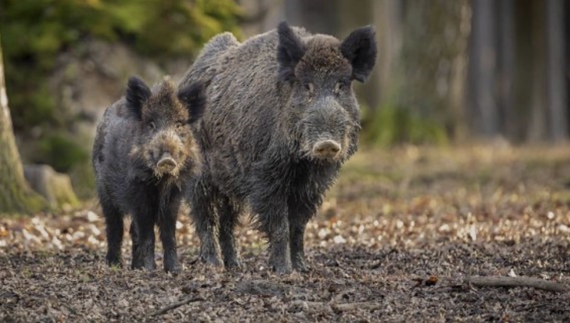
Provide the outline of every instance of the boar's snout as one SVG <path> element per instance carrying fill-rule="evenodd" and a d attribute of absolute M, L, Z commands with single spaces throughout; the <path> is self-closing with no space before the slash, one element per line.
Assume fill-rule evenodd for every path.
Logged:
<path fill-rule="evenodd" d="M 159 172 L 163 174 L 172 172 L 177 166 L 176 162 L 172 157 L 170 153 L 163 153 L 163 154 L 158 161 L 156 166 Z"/>
<path fill-rule="evenodd" d="M 320 159 L 335 159 L 339 154 L 341 150 L 341 145 L 335 141 L 331 140 L 324 140 L 316 143 L 313 147 L 313 152 L 314 156 Z"/>

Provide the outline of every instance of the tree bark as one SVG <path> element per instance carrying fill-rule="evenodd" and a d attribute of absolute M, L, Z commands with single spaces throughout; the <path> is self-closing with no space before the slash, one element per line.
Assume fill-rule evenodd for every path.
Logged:
<path fill-rule="evenodd" d="M 0 214 L 27 214 L 37 212 L 46 206 L 45 200 L 31 190 L 27 184 L 23 174 L 23 169 L 18 151 L 15 143 L 10 114 L 8 107 L 8 102 L 4 77 L 4 69 L 1 48 L 0 49 Z"/>
<path fill-rule="evenodd" d="M 516 37 L 514 16 L 515 12 L 515 0 L 504 0 L 499 3 L 499 19 L 498 23 L 499 33 L 499 50 L 498 69 L 499 73 L 498 80 L 498 100 L 502 122 L 501 127 L 501 131 L 507 138 L 517 140 L 517 125 L 520 121 L 520 111 L 515 103 L 513 87 L 515 68 L 515 59 L 516 55 L 515 46 L 515 41 Z"/>
<path fill-rule="evenodd" d="M 472 112 L 475 122 L 475 133 L 487 137 L 492 137 L 499 134 L 499 117 L 497 111 L 497 100 L 494 92 L 495 86 L 495 74 L 497 61 L 495 11 L 495 4 L 493 0 L 473 0 L 472 30 L 471 63 L 471 90 Z"/>
<path fill-rule="evenodd" d="M 366 92 L 370 96 L 369 101 L 371 108 L 376 109 L 382 103 L 394 101 L 401 82 L 400 72 L 399 68 L 402 44 L 403 2 L 390 0 L 378 0 L 372 2 L 373 19 L 377 34 L 378 46 L 378 56 L 375 68 L 371 76 L 370 82 Z"/>
<path fill-rule="evenodd" d="M 566 107 L 567 103 L 566 97 L 565 76 L 566 71 L 565 56 L 564 13 L 564 4 L 562 0 L 546 0 L 547 10 L 547 93 L 550 122 L 550 139 L 557 142 L 567 139 L 568 131 Z"/>

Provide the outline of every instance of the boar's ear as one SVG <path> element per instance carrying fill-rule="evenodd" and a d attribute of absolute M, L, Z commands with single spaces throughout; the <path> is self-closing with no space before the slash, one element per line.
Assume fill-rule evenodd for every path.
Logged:
<path fill-rule="evenodd" d="M 206 100 L 204 84 L 202 82 L 198 82 L 184 87 L 179 90 L 177 96 L 180 101 L 186 106 L 189 112 L 189 123 L 192 123 L 199 119 L 203 114 L 206 104 Z"/>
<path fill-rule="evenodd" d="M 139 78 L 134 76 L 129 78 L 128 83 L 126 94 L 127 105 L 132 114 L 139 120 L 143 119 L 142 118 L 142 107 L 144 103 L 151 95 L 151 91 L 147 85 Z"/>
<path fill-rule="evenodd" d="M 299 38 L 286 22 L 281 22 L 277 28 L 279 40 L 277 58 L 280 66 L 279 71 L 279 78 L 284 81 L 290 80 L 295 77 L 294 71 L 297 64 L 303 56 L 306 50 L 305 46 Z"/>
<path fill-rule="evenodd" d="M 358 29 L 352 32 L 342 43 L 340 49 L 342 53 L 350 62 L 353 68 L 352 77 L 360 82 L 364 82 L 374 66 L 376 59 L 377 51 L 375 37 L 375 31 L 373 27 L 367 26 Z"/>

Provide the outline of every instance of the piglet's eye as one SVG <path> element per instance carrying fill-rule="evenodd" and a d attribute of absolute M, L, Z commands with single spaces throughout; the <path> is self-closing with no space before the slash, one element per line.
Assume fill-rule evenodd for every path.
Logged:
<path fill-rule="evenodd" d="M 151 130 L 155 130 L 156 128 L 156 126 L 154 122 L 152 121 L 150 121 L 147 125 L 147 127 Z"/>
<path fill-rule="evenodd" d="M 343 82 L 340 81 L 335 84 L 334 92 L 335 94 L 339 94 L 344 88 L 344 86 L 345 86 Z"/>
<path fill-rule="evenodd" d="M 314 85 L 311 83 L 306 83 L 305 86 L 306 90 L 310 92 L 313 92 L 314 90 Z"/>
<path fill-rule="evenodd" d="M 181 130 L 182 129 L 184 125 L 183 123 L 179 121 L 179 122 L 176 123 L 176 128 L 177 130 Z"/>

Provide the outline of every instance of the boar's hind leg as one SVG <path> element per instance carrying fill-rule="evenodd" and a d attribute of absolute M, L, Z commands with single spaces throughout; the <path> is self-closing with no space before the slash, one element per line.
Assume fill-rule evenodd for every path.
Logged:
<path fill-rule="evenodd" d="M 220 259 L 220 249 L 216 235 L 219 223 L 215 213 L 214 206 L 216 195 L 213 188 L 204 181 L 199 181 L 195 186 L 191 194 L 191 213 L 201 245 L 200 256 L 201 261 L 217 267 L 223 266 Z"/>
<path fill-rule="evenodd" d="M 108 202 L 101 201 L 103 213 L 106 221 L 106 231 L 108 243 L 108 249 L 106 259 L 109 266 L 121 266 L 121 248 L 124 230 L 123 215 L 115 206 Z"/>
<path fill-rule="evenodd" d="M 238 253 L 234 230 L 238 222 L 240 211 L 239 207 L 236 207 L 229 198 L 224 196 L 220 198 L 219 204 L 217 210 L 220 218 L 219 241 L 223 258 L 224 264 L 227 269 L 237 269 L 241 268 L 241 264 Z"/>
<path fill-rule="evenodd" d="M 152 270 L 156 269 L 154 253 L 155 238 L 154 231 L 154 214 L 155 208 L 147 207 L 146 205 L 142 205 L 133 213 L 133 224 L 131 228 L 133 242 L 133 251 L 132 268 L 137 269 L 144 268 L 148 270 Z"/>
<path fill-rule="evenodd" d="M 176 224 L 180 203 L 180 197 L 171 197 L 170 204 L 160 208 L 166 210 L 159 219 L 160 234 L 162 245 L 164 252 L 164 269 L 166 272 L 179 273 L 181 270 L 178 260 L 177 254 L 175 234 Z"/>

